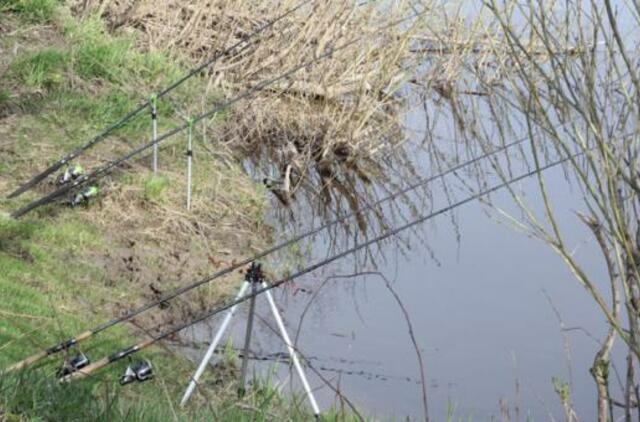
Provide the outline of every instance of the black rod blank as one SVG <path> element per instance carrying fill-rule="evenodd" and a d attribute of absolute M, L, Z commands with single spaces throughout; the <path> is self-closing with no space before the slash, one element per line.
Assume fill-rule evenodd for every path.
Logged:
<path fill-rule="evenodd" d="M 177 325 L 164 332 L 144 340 L 132 346 L 126 348 L 78 371 L 61 378 L 61 381 L 69 381 L 79 378 L 83 378 L 90 375 L 95 371 L 125 357 L 133 354 L 153 344 L 241 303 L 252 299 L 258 295 L 275 288 L 289 281 L 293 280 L 374 244 L 385 240 L 415 226 L 496 191 L 574 159 L 585 153 L 581 152 L 560 159 L 476 193 L 431 213 L 422 216 L 394 229 L 389 230 L 382 234 L 330 257 L 322 260 L 295 273 L 272 283 L 265 287 L 261 287 L 242 297 L 216 307 L 187 322 Z"/>
<path fill-rule="evenodd" d="M 87 143 L 77 148 L 41 172 L 9 194 L 7 198 L 15 198 L 38 184 L 43 180 L 53 173 L 57 171 L 66 164 L 105 139 L 110 133 L 124 125 L 143 111 L 150 105 L 150 101 L 147 100 L 135 109 L 131 111 L 115 123 L 109 126 Z M 214 63 L 222 57 L 227 55 L 239 47 L 242 43 L 246 43 L 239 52 L 245 51 L 251 44 L 247 42 L 287 16 L 293 13 L 311 0 L 304 0 L 296 6 L 286 11 L 282 14 L 260 27 L 243 39 L 237 42 L 223 51 L 216 54 L 157 94 L 155 98 L 160 98 L 172 91 L 197 74 Z"/>

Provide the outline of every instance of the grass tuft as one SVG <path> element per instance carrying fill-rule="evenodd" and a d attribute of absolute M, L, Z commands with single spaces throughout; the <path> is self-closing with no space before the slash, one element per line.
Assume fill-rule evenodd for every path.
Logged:
<path fill-rule="evenodd" d="M 165 199 L 165 193 L 169 185 L 169 180 L 165 177 L 156 175 L 152 175 L 145 181 L 144 192 L 144 196 L 147 201 L 163 202 Z"/>
<path fill-rule="evenodd" d="M 10 92 L 9 91 L 0 89 L 0 105 L 1 105 L 8 102 L 10 100 L 11 96 Z"/>
<path fill-rule="evenodd" d="M 125 66 L 132 46 L 130 42 L 123 38 L 113 38 L 107 35 L 104 24 L 96 15 L 78 24 L 73 24 L 67 28 L 71 39 L 75 41 L 73 53 L 73 64 L 75 72 L 81 77 L 88 80 L 98 78 L 104 79 L 113 82 L 122 82 Z"/>
<path fill-rule="evenodd" d="M 9 68 L 9 74 L 22 81 L 26 86 L 39 89 L 51 89 L 63 84 L 65 71 L 69 61 L 69 54 L 54 48 L 48 48 L 37 52 L 29 54 L 13 62 Z"/>
<path fill-rule="evenodd" d="M 4 214 L 0 214 L 0 251 L 6 250 L 16 244 L 14 243 L 30 238 L 36 229 L 36 225 L 34 223 L 15 220 L 8 215 L 3 213 Z"/>
<path fill-rule="evenodd" d="M 0 12 L 12 12 L 21 17 L 25 21 L 31 23 L 47 23 L 52 21 L 55 15 L 56 10 L 60 3 L 58 0 L 6 0 L 3 6 L 0 6 Z"/>

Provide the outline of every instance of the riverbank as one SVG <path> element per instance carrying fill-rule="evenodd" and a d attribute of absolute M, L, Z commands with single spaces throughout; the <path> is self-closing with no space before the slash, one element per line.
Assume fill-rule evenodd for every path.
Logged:
<path fill-rule="evenodd" d="M 5 200 L 7 194 L 39 170 L 81 144 L 144 100 L 139 94 L 156 92 L 187 71 L 189 63 L 170 59 L 161 51 L 147 52 L 136 50 L 133 38 L 109 35 L 101 19 L 94 16 L 79 20 L 55 0 L 5 2 L 0 11 L 0 150 L 0 293 L 0 367 L 4 367 L 158 297 L 165 292 L 211 273 L 265 246 L 271 231 L 264 221 L 265 190 L 244 173 L 237 162 L 203 148 L 202 134 L 196 133 L 193 210 L 187 214 L 185 204 L 183 138 L 161 148 L 159 175 L 152 175 L 147 157 L 129 164 L 98 186 L 100 194 L 86 207 L 70 208 L 61 202 L 44 207 L 16 222 L 6 214 L 52 189 L 47 183 L 15 200 Z M 195 420 L 294 419 L 308 416 L 304 410 L 279 397 L 268 385 L 257 385 L 241 400 L 236 399 L 234 381 L 238 377 L 234 357 L 228 356 L 222 369 L 208 372 L 203 380 L 207 395 L 197 395 L 188 410 L 177 409 L 176 400 L 195 366 L 174 353 L 166 345 L 147 349 L 140 356 L 152 361 L 156 374 L 154 381 L 120 388 L 117 381 L 129 362 L 122 362 L 102 371 L 89 380 L 60 386 L 53 375 L 62 358 L 45 360 L 35 371 L 1 377 L 0 419 L 107 420 Z M 77 347 L 94 361 L 209 308 L 226 296 L 242 274 L 234 274 L 108 331 Z M 150 137 L 150 117 L 145 113 L 82 157 L 79 163 L 88 169 L 119 155 Z M 188 82 L 166 101 L 159 101 L 159 133 L 182 122 L 179 116 L 189 109 L 189 101 L 199 84 Z"/>

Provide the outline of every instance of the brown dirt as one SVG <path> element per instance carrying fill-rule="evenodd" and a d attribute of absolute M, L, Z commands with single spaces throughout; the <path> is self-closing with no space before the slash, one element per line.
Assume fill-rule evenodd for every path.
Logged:
<path fill-rule="evenodd" d="M 76 298 L 77 305 L 101 315 L 119 315 L 129 309 L 158 298 L 161 294 L 211 274 L 236 259 L 243 259 L 262 247 L 270 232 L 257 217 L 261 214 L 264 203 L 261 191 L 238 169 L 228 170 L 228 163 L 222 163 L 215 156 L 196 150 L 193 211 L 187 212 L 184 206 L 184 156 L 173 147 L 161 149 L 161 174 L 169 180 L 169 185 L 160 199 L 145 199 L 145 184 L 150 176 L 148 157 L 133 162 L 100 183 L 101 197 L 86 208 L 69 209 L 60 203 L 40 210 L 29 217 L 47 220 L 55 224 L 55 220 L 71 212 L 78 224 L 95 227 L 105 249 L 68 251 L 66 259 L 86 262 L 101 270 L 104 275 L 99 281 L 84 275 L 74 281 L 109 292 L 96 303 L 87 303 L 80 297 Z M 0 169 L 0 195 L 3 199 L 8 192 L 63 153 L 56 140 L 70 135 L 69 128 L 51 118 L 56 112 L 45 107 L 37 113 L 22 109 L 17 105 L 30 95 L 47 95 L 30 91 L 22 86 L 1 83 L 0 87 L 12 93 L 9 105 L 0 108 L 0 154 L 9 166 L 4 170 Z M 135 324 L 149 329 L 172 322 L 182 321 L 205 309 L 209 309 L 226 294 L 229 288 L 236 285 L 242 274 L 234 274 L 188 294 L 167 306 L 163 305 L 160 312 L 149 312 L 136 319 Z M 5 21 L 3 17 L 0 41 L 0 74 L 6 70 L 12 60 L 23 52 L 56 46 L 66 48 L 64 39 L 54 27 L 35 27 L 23 30 L 13 17 Z M 118 156 L 139 141 L 116 136 L 86 154 L 81 160 L 84 168 L 91 169 L 112 157 Z M 38 188 L 16 201 L 0 200 L 0 210 L 9 212 L 20 203 L 51 191 L 54 186 L 43 182 Z M 92 93 L 100 89 L 98 85 L 88 88 Z M 124 181 L 124 177 L 133 177 L 133 181 Z M 67 245 L 48 245 L 52 247 L 63 247 Z"/>

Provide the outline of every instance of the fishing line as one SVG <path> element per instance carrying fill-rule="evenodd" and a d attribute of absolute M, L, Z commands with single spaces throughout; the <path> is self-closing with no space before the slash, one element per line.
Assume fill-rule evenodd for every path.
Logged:
<path fill-rule="evenodd" d="M 354 246 L 340 253 L 324 259 L 293 274 L 272 283 L 266 287 L 261 287 L 241 298 L 230 301 L 207 312 L 185 323 L 177 325 L 163 333 L 154 336 L 104 358 L 61 379 L 67 381 L 88 376 L 93 372 L 121 359 L 137 352 L 151 345 L 228 309 L 276 287 L 314 271 L 331 263 L 388 238 L 442 214 L 506 187 L 549 169 L 562 164 L 586 153 L 581 152 L 558 160 L 544 166 L 493 186 L 419 218 L 360 244 Z"/>
<path fill-rule="evenodd" d="M 421 180 L 406 187 L 373 203 L 368 203 L 362 207 L 338 217 L 319 226 L 289 239 L 263 251 L 234 265 L 230 266 L 196 282 L 166 293 L 158 299 L 94 328 L 62 342 L 11 366 L 6 370 L 10 371 L 24 367 L 34 363 L 45 357 L 62 351 L 90 337 L 121 323 L 125 322 L 144 312 L 212 281 L 246 265 L 287 247 L 324 230 L 345 221 L 359 213 L 367 212 L 383 204 L 420 187 L 447 176 L 475 163 L 482 161 L 493 155 L 497 154 L 523 142 L 529 139 L 525 137 L 452 167 L 441 173 Z"/>
<path fill-rule="evenodd" d="M 13 198 L 18 196 L 35 186 L 51 174 L 55 172 L 70 161 L 79 156 L 106 138 L 110 133 L 124 125 L 151 105 L 151 99 L 148 99 L 137 108 L 131 111 L 118 121 L 109 126 L 87 143 L 68 154 L 46 169 L 32 178 L 6 197 Z M 223 51 L 215 55 L 200 65 L 189 72 L 169 86 L 155 95 L 156 100 L 160 98 L 177 88 L 185 82 L 206 68 L 213 64 L 222 57 L 227 55 L 237 48 L 243 43 L 247 43 L 236 53 L 238 54 L 250 47 L 253 44 L 247 42 L 279 21 L 298 10 L 304 5 L 312 0 L 305 0 L 254 31 L 244 38 Z"/>
<path fill-rule="evenodd" d="M 32 364 L 47 356 L 60 352 L 86 339 L 119 323 L 127 321 L 145 311 L 161 304 L 248 264 L 254 261 L 319 232 L 326 228 L 345 220 L 351 216 L 369 209 L 381 203 L 394 198 L 404 192 L 397 193 L 366 207 L 338 218 L 268 249 L 254 256 L 192 284 L 175 290 L 163 296 L 156 301 L 143 306 L 123 316 L 107 322 L 95 328 L 84 332 L 25 359 L 7 368 L 8 371 L 19 369 Z M 69 190 L 87 181 L 91 177 L 96 177 L 135 155 L 140 152 L 188 127 L 188 122 L 162 135 L 155 141 L 139 147 L 125 156 L 102 167 L 90 174 L 81 176 L 70 184 L 26 206 L 11 215 L 18 217 L 33 209 L 62 195 Z M 206 113 L 194 118 L 194 123 L 211 116 L 218 112 L 223 108 L 248 96 L 253 92 L 271 83 L 284 78 L 302 68 L 331 55 L 337 50 L 345 48 L 361 39 L 360 37 L 329 52 L 317 57 L 312 61 L 294 68 L 282 75 L 262 83 Z M 392 27 L 416 16 L 412 16 L 380 28 Z M 429 183 L 427 179 L 422 183 Z M 440 175 L 430 179 L 444 176 Z"/>
<path fill-rule="evenodd" d="M 47 356 L 63 351 L 80 342 L 120 323 L 125 322 L 146 311 L 210 282 L 250 263 L 271 254 L 344 221 L 359 213 L 366 212 L 386 202 L 394 199 L 411 191 L 464 168 L 508 149 L 529 139 L 527 136 L 480 155 L 472 159 L 454 166 L 439 174 L 425 178 L 379 200 L 347 213 L 308 231 L 280 243 L 238 263 L 213 274 L 208 277 L 186 286 L 177 289 L 162 296 L 158 299 L 115 319 L 59 343 L 9 367 L 8 371 L 19 369 L 32 364 Z"/>
<path fill-rule="evenodd" d="M 501 146 L 465 162 L 459 164 L 439 174 L 421 180 L 404 188 L 373 203 L 369 203 L 362 207 L 339 217 L 263 251 L 234 265 L 213 274 L 206 278 L 163 295 L 158 299 L 119 317 L 53 346 L 9 367 L 8 371 L 19 369 L 34 363 L 47 356 L 66 350 L 72 346 L 120 323 L 125 322 L 144 312 L 196 288 L 212 281 L 248 264 L 253 261 L 257 260 L 297 242 L 320 232 L 325 229 L 341 222 L 359 213 L 365 212 L 397 197 L 435 180 L 446 176 L 470 165 L 506 150 L 529 139 L 527 136 L 523 138 Z"/>
<path fill-rule="evenodd" d="M 322 364 L 322 359 L 312 356 L 307 356 L 301 352 L 297 344 L 293 344 L 292 346 L 298 355 L 302 357 L 310 368 L 345 375 L 358 376 L 370 381 L 375 380 L 384 381 L 393 380 L 404 381 L 420 385 L 422 381 L 406 376 L 394 375 L 379 373 L 368 370 L 353 370 L 328 366 Z M 291 365 L 292 362 L 288 354 L 279 352 L 263 355 L 254 354 L 253 360 L 260 361 L 272 361 L 276 363 Z M 282 340 L 282 335 L 263 317 L 259 313 L 255 313 L 258 320 L 276 336 Z M 318 362 L 318 364 L 312 364 L 312 360 Z M 251 354 L 248 359 L 252 359 Z M 352 364 L 359 363 L 354 361 Z"/>
<path fill-rule="evenodd" d="M 50 202 L 71 190 L 90 180 L 96 180 L 105 175 L 115 167 L 166 139 L 171 137 L 188 128 L 189 124 L 185 123 L 165 133 L 149 143 L 141 145 L 120 158 L 105 164 L 89 174 L 83 174 L 72 182 L 47 195 L 32 202 L 15 211 L 10 215 L 14 218 L 18 218 L 35 209 Z M 358 37 L 338 47 L 333 48 L 309 61 L 296 66 L 284 73 L 270 79 L 265 80 L 257 84 L 231 99 L 219 105 L 208 111 L 193 118 L 193 124 L 212 116 L 219 112 L 265 88 L 279 81 L 287 78 L 302 69 L 306 68 L 331 56 L 337 52 L 345 49 L 363 39 L 365 37 Z M 377 29 L 379 31 L 399 25 L 418 16 L 412 16 L 401 19 Z"/>
<path fill-rule="evenodd" d="M 313 356 L 301 356 L 309 364 L 314 361 L 313 366 L 320 371 L 329 372 L 363 378 L 370 381 L 377 380 L 382 382 L 391 380 L 408 382 L 415 384 L 420 384 L 419 380 L 410 376 L 396 375 L 368 370 L 356 369 L 349 369 L 332 366 L 325 364 L 329 359 Z M 242 359 L 246 358 L 257 362 L 271 362 L 282 365 L 291 365 L 292 361 L 286 353 L 280 352 L 266 354 L 262 354 L 252 351 L 245 357 L 242 348 L 231 348 L 237 358 Z M 215 354 L 223 357 L 228 353 L 229 349 L 225 347 L 219 347 L 215 349 Z M 360 362 L 355 361 L 346 361 L 345 365 L 355 365 Z M 296 348 L 296 352 L 300 354 L 299 349 Z M 202 344 L 208 345 L 207 341 Z"/>

